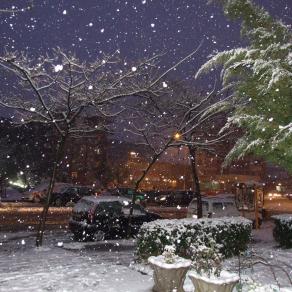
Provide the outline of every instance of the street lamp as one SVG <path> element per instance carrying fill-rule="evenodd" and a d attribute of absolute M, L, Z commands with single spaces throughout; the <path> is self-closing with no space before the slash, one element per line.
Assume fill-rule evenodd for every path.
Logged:
<path fill-rule="evenodd" d="M 180 140 L 181 138 L 181 134 L 178 132 L 174 134 L 174 139 L 176 140 Z"/>

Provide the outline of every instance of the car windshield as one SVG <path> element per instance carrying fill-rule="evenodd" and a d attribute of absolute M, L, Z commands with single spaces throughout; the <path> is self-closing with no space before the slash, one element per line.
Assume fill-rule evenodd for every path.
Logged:
<path fill-rule="evenodd" d="M 214 202 L 213 205 L 213 210 L 214 212 L 224 210 L 223 203 L 221 202 Z"/>
<path fill-rule="evenodd" d="M 235 203 L 233 202 L 225 202 L 224 205 L 226 208 L 231 208 L 235 207 Z"/>

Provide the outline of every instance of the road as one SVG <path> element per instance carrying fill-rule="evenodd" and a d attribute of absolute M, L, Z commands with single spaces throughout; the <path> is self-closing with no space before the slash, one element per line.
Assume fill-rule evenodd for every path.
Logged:
<path fill-rule="evenodd" d="M 17 230 L 35 230 L 42 212 L 42 205 L 31 203 L 0 203 L 0 231 Z M 47 227 L 49 229 L 59 229 L 67 226 L 72 211 L 72 207 L 51 207 L 48 214 Z M 285 198 L 277 198 L 265 201 L 266 218 L 270 218 L 272 215 L 284 213 L 292 213 L 292 200 Z M 164 218 L 170 219 L 186 217 L 187 211 L 187 207 L 169 207 L 149 206 L 147 209 L 152 212 L 160 214 Z"/>
<path fill-rule="evenodd" d="M 292 215 L 292 199 L 285 198 L 283 197 L 278 197 L 280 198 L 266 199 L 264 203 L 264 207 L 266 211 L 267 215 L 267 217 L 269 217 L 273 215 L 287 213 L 291 213 Z"/>
<path fill-rule="evenodd" d="M 37 225 L 43 209 L 41 205 L 30 203 L 0 203 L 0 231 L 4 231 L 11 230 L 15 231 L 18 230 L 34 230 Z M 61 228 L 65 227 L 68 223 L 72 210 L 72 208 L 68 207 L 57 208 L 52 206 L 49 210 L 47 220 L 47 228 L 50 229 Z"/>

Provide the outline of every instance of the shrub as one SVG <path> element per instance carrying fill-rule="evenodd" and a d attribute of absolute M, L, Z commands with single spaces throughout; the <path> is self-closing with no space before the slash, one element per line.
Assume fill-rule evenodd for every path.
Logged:
<path fill-rule="evenodd" d="M 281 246 L 287 248 L 291 248 L 292 246 L 292 214 L 284 214 L 282 215 L 278 215 L 272 216 L 273 220 L 274 218 L 275 226 L 273 230 L 273 235 L 275 239 L 280 245 Z"/>
<path fill-rule="evenodd" d="M 220 246 L 216 243 L 214 239 L 208 237 L 207 244 L 205 241 L 199 240 L 195 244 L 191 246 L 190 251 L 191 258 L 192 262 L 192 267 L 199 275 L 205 274 L 209 277 L 212 275 L 219 277 L 222 269 L 222 256 L 220 252 Z"/>
<path fill-rule="evenodd" d="M 185 219 L 162 220 L 158 220 L 148 223 L 144 223 L 140 229 L 137 240 L 137 255 L 140 260 L 146 259 L 150 256 L 156 256 L 162 254 L 163 250 L 166 245 L 174 245 L 176 248 L 176 253 L 180 256 L 189 258 L 191 256 L 188 253 L 190 246 L 195 244 L 200 240 L 207 243 L 210 238 L 213 238 L 218 245 L 220 245 L 220 252 L 225 257 L 229 257 L 238 254 L 246 249 L 251 237 L 252 222 L 251 221 L 241 217 L 230 218 L 224 217 L 223 218 L 209 219 L 193 219 L 189 218 Z"/>

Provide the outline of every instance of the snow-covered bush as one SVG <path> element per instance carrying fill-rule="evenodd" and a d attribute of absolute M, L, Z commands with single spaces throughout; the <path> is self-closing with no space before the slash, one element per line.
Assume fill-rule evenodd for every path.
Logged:
<path fill-rule="evenodd" d="M 221 217 L 223 218 L 205 219 L 197 219 L 195 220 L 190 218 L 184 219 L 162 220 L 158 220 L 148 223 L 144 223 L 140 229 L 137 240 L 137 255 L 140 260 L 146 259 L 151 256 L 161 255 L 166 245 L 174 245 L 176 249 L 176 254 L 180 256 L 190 258 L 189 248 L 200 240 L 205 243 L 209 241 L 211 237 L 216 243 L 220 245 L 220 252 L 225 257 L 229 257 L 238 253 L 246 249 L 251 237 L 252 222 L 251 221 L 241 217 L 236 217 L 232 218 L 228 217 Z"/>
<path fill-rule="evenodd" d="M 276 215 L 272 217 L 274 219 L 275 225 L 273 232 L 273 235 L 276 241 L 282 246 L 287 248 L 291 248 L 292 246 L 292 214 L 284 214 L 282 215 Z"/>
<path fill-rule="evenodd" d="M 222 269 L 222 263 L 223 257 L 220 251 L 220 247 L 215 240 L 208 236 L 207 242 L 205 242 L 200 239 L 194 244 L 190 247 L 190 253 L 192 261 L 192 267 L 197 273 L 201 275 L 203 274 L 208 275 L 209 278 L 212 275 L 219 277 Z"/>

